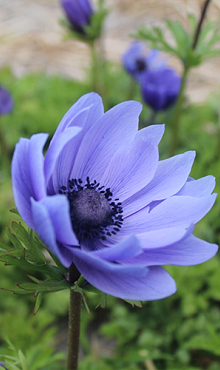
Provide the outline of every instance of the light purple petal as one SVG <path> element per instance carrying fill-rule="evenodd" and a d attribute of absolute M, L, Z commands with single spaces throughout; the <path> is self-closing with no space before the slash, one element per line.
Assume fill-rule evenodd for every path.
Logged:
<path fill-rule="evenodd" d="M 90 119 L 91 123 L 96 121 L 98 119 L 104 114 L 104 110 L 102 101 L 101 97 L 97 94 L 92 92 L 84 95 L 74 104 L 73 105 L 64 116 L 59 124 L 55 133 L 54 134 L 52 141 L 62 132 L 64 131 L 67 126 L 72 126 L 72 122 L 74 121 L 76 114 L 77 116 L 80 112 L 80 111 L 93 105 L 93 109 L 91 110 L 91 114 Z M 77 125 L 78 127 L 78 122 Z"/>
<path fill-rule="evenodd" d="M 52 223 L 49 213 L 47 209 L 41 202 L 36 202 L 32 197 L 31 201 L 34 225 L 34 229 L 37 233 L 39 237 L 45 244 L 50 250 L 54 254 L 55 254 L 60 261 L 65 267 L 69 267 L 72 262 L 72 254 L 70 250 L 57 243 L 55 233 L 54 226 Z"/>
<path fill-rule="evenodd" d="M 85 180 L 88 175 L 92 180 L 99 179 L 103 173 L 104 170 L 114 154 L 121 146 L 130 144 L 134 138 L 138 128 L 138 117 L 141 111 L 141 104 L 136 102 L 130 101 L 132 102 L 126 102 L 119 104 L 104 114 L 87 133 L 81 143 L 71 176 L 71 178 L 80 178 Z"/>
<path fill-rule="evenodd" d="M 74 249 L 74 262 L 77 268 L 88 282 L 100 290 L 106 293 L 123 299 L 142 300 L 154 300 L 163 298 L 175 293 L 176 289 L 175 282 L 165 270 L 160 267 L 150 267 L 149 270 L 137 270 L 135 266 L 129 266 L 134 268 L 129 270 L 126 265 L 122 265 L 104 262 L 100 260 L 94 261 L 94 257 L 89 254 L 82 255 L 82 251 Z M 137 277 L 138 273 L 143 276 Z"/>
<path fill-rule="evenodd" d="M 30 139 L 29 143 L 28 158 L 28 165 L 30 177 L 30 179 L 34 193 L 33 197 L 35 200 L 39 200 L 44 197 L 46 196 L 46 189 L 44 173 L 44 162 L 43 149 L 49 134 L 45 134 L 41 133 L 43 134 L 39 134 L 33 135 Z"/>
<path fill-rule="evenodd" d="M 106 187 L 109 186 L 115 197 L 119 198 L 122 202 L 131 195 L 141 189 L 149 183 L 154 176 L 158 163 L 159 156 L 158 151 L 158 147 L 152 144 L 152 140 L 148 138 L 142 130 L 136 135 L 136 136 L 133 142 L 128 149 L 125 147 L 118 151 L 112 159 L 103 176 L 100 181 L 101 184 L 105 184 Z"/>
<path fill-rule="evenodd" d="M 13 192 L 16 206 L 21 216 L 26 223 L 29 227 L 33 228 L 33 222 L 31 208 L 30 198 L 34 196 L 34 190 L 33 190 L 30 178 L 28 160 L 29 160 L 28 155 L 30 141 L 27 139 L 21 138 L 17 144 L 16 143 L 14 154 L 12 160 L 11 171 Z"/>
<path fill-rule="evenodd" d="M 177 193 L 186 182 L 190 172 L 195 156 L 195 152 L 190 151 L 159 162 L 157 170 L 151 182 L 143 189 L 138 193 L 128 199 L 123 203 L 124 211 L 124 217 L 125 217 L 142 208 L 152 202 L 152 201 L 165 199 Z"/>
<path fill-rule="evenodd" d="M 50 178 L 54 170 L 55 165 L 58 157 L 60 153 L 66 144 L 73 138 L 81 131 L 81 127 L 72 127 L 68 128 L 58 136 L 56 140 L 53 140 L 53 141 L 49 147 L 45 157 L 44 169 L 46 181 L 47 183 Z M 72 160 L 71 158 L 68 160 Z"/>
<path fill-rule="evenodd" d="M 145 251 L 140 255 L 134 258 L 129 262 L 132 264 L 139 264 L 142 266 L 161 265 L 172 264 L 170 265 L 187 266 L 194 265 L 202 263 L 212 258 L 216 253 L 218 249 L 218 246 L 199 239 L 193 235 L 190 235 L 189 237 L 171 246 L 160 248 L 148 250 Z"/>
<path fill-rule="evenodd" d="M 211 175 L 195 180 L 187 181 L 186 183 L 177 194 L 178 195 L 187 195 L 197 197 L 202 197 L 207 196 L 211 194 L 215 187 L 215 178 Z"/>
<path fill-rule="evenodd" d="M 212 207 L 214 203 L 216 198 L 216 194 L 209 195 L 211 196 L 201 198 L 197 198 L 189 196 L 174 196 L 167 199 L 162 202 L 158 205 L 150 212 L 147 208 L 140 211 L 124 219 L 123 228 L 130 230 L 130 233 L 138 233 L 145 232 L 153 230 L 159 230 L 164 228 L 175 227 L 188 227 L 191 223 L 195 224 L 196 223 L 205 216 Z"/>
<path fill-rule="evenodd" d="M 71 222 L 70 218 L 69 203 L 66 196 L 62 195 L 56 195 L 52 196 L 46 197 L 39 202 L 46 208 L 52 223 L 54 229 L 56 240 L 63 244 L 67 244 L 73 246 L 78 246 L 79 244 L 78 240 L 72 228 Z"/>
<path fill-rule="evenodd" d="M 80 132 L 67 143 L 59 155 L 57 159 L 56 164 L 54 169 L 52 181 L 49 182 L 48 186 L 48 190 L 50 194 L 57 193 L 62 185 L 66 186 L 68 184 L 68 180 L 71 179 L 71 173 L 75 160 L 77 154 L 80 146 L 85 134 L 96 122 L 97 118 L 102 117 L 100 106 L 96 104 L 93 104 L 81 110 L 80 110 L 79 114 L 75 115 L 73 120 L 69 122 L 68 127 L 77 126 L 83 128 Z"/>
<path fill-rule="evenodd" d="M 87 265 L 94 269 L 98 270 L 104 274 L 105 272 L 114 274 L 115 273 L 121 276 L 127 276 L 134 277 L 134 276 L 138 277 L 142 277 L 146 275 L 147 269 L 143 268 L 144 267 L 140 268 L 139 266 L 121 265 L 123 264 L 113 263 L 108 261 L 100 258 L 94 254 L 97 252 L 86 252 L 82 250 L 73 247 L 72 251 L 73 255 L 74 255 L 73 260 L 76 265 L 76 266 L 81 273 L 82 273 L 87 281 L 87 277 L 83 274 L 82 270 Z"/>
<path fill-rule="evenodd" d="M 141 246 L 142 248 L 147 250 L 150 249 L 159 248 L 173 244 L 179 242 L 179 241 L 184 239 L 190 235 L 193 231 L 194 227 L 194 225 L 192 224 L 186 227 L 173 227 L 162 229 L 158 232 L 154 230 L 153 231 L 145 232 L 136 235 L 139 240 L 140 240 Z"/>
<path fill-rule="evenodd" d="M 141 253 L 142 249 L 141 249 L 139 240 L 134 236 L 131 236 L 126 239 L 122 241 L 122 242 L 111 247 L 103 248 L 105 249 L 100 249 L 92 253 L 96 256 L 98 257 L 109 261 L 121 261 L 125 259 L 134 257 L 137 255 Z"/>
<path fill-rule="evenodd" d="M 165 125 L 163 124 L 159 124 L 155 125 L 151 125 L 140 130 L 144 132 L 146 132 L 145 133 L 149 139 L 151 139 L 154 145 L 158 145 L 161 140 L 164 133 L 165 127 Z"/>
<path fill-rule="evenodd" d="M 100 245 L 100 248 L 106 247 L 111 246 L 115 244 L 121 243 L 123 240 L 129 236 L 132 231 L 136 237 L 137 237 L 143 250 L 151 249 L 155 248 L 159 248 L 173 244 L 178 242 L 183 239 L 187 237 L 193 232 L 194 226 L 193 224 L 190 224 L 182 226 L 176 227 L 160 228 L 159 232 L 154 230 L 148 231 L 139 231 L 138 226 L 137 228 L 133 227 L 131 232 L 130 228 L 123 227 L 119 230 L 121 231 L 115 235 L 111 235 L 111 237 L 107 236 L 105 241 L 102 241 L 102 247 Z"/>

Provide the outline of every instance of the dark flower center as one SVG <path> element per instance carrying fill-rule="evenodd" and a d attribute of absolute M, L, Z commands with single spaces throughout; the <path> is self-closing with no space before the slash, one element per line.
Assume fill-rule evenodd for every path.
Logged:
<path fill-rule="evenodd" d="M 64 186 L 61 187 L 59 193 L 67 196 L 70 206 L 70 215 L 73 229 L 75 232 L 79 240 L 99 238 L 105 240 L 107 234 L 108 236 L 115 235 L 120 229 L 123 221 L 122 212 L 123 214 L 122 206 L 118 199 L 113 200 L 112 198 L 113 194 L 111 193 L 110 188 L 104 189 L 106 188 L 95 181 L 91 183 L 88 176 L 84 185 L 81 179 L 75 179 L 69 180 L 68 188 Z"/>
<path fill-rule="evenodd" d="M 145 60 L 141 58 L 140 58 L 136 60 L 136 67 L 139 72 L 142 72 L 146 70 L 147 69 L 147 65 Z"/>

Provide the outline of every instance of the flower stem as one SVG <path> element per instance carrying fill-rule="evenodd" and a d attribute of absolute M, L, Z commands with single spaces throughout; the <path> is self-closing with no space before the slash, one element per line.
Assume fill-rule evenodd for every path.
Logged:
<path fill-rule="evenodd" d="M 1 123 L 0 121 L 0 145 L 2 154 L 3 168 L 5 168 L 6 172 L 9 171 L 10 174 L 10 163 L 11 159 L 10 154 L 10 150 L 7 144 L 7 143 L 3 130 Z"/>
<path fill-rule="evenodd" d="M 173 118 L 173 129 L 171 147 L 170 152 L 170 156 L 174 155 L 178 146 L 179 136 L 179 126 L 183 100 L 186 83 L 187 78 L 190 68 L 191 67 L 186 64 L 184 64 L 184 69 L 183 73 L 181 86 L 179 95 L 174 109 Z M 199 36 L 201 32 L 203 22 L 205 18 L 206 13 L 211 0 L 206 0 L 203 5 L 199 22 L 198 23 L 195 33 L 191 47 L 192 50 L 195 50 L 199 39 Z"/>
<path fill-rule="evenodd" d="M 91 51 L 92 67 L 92 91 L 97 93 L 102 94 L 100 83 L 100 73 L 102 73 L 101 68 L 102 70 L 103 65 L 103 61 L 101 55 L 99 55 L 99 51 L 101 50 L 97 50 L 98 46 L 101 46 L 96 44 L 98 40 L 93 39 L 90 43 L 89 43 Z"/>
<path fill-rule="evenodd" d="M 192 48 L 194 51 L 198 42 L 199 37 L 201 30 L 203 22 L 205 18 L 206 13 L 209 5 L 211 1 L 212 0 L 206 0 L 203 5 L 203 7 L 201 13 L 200 19 L 198 23 L 194 38 L 192 45 Z"/>
<path fill-rule="evenodd" d="M 79 346 L 80 330 L 80 326 L 81 308 L 82 298 L 80 293 L 76 292 L 72 289 L 70 289 L 70 298 L 69 321 L 69 334 L 68 347 L 68 351 L 67 370 L 78 370 L 78 360 Z M 69 270 L 69 280 L 72 284 L 76 281 L 75 276 L 76 270 L 74 265 L 72 263 Z"/>
<path fill-rule="evenodd" d="M 153 110 L 152 109 L 147 122 L 147 126 L 155 124 L 155 120 L 157 115 L 157 111 Z"/>
<path fill-rule="evenodd" d="M 170 151 L 170 156 L 173 156 L 175 153 L 178 146 L 179 136 L 179 126 L 183 100 L 186 82 L 187 77 L 189 70 L 189 68 L 185 66 L 182 78 L 181 86 L 177 101 L 175 106 L 172 121 L 173 119 L 173 124 L 172 139 Z"/>

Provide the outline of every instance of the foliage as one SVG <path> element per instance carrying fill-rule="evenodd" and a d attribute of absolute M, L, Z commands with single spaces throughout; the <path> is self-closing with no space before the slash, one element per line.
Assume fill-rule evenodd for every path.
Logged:
<path fill-rule="evenodd" d="M 190 29 L 190 33 L 182 26 L 180 22 L 176 21 L 167 20 L 166 24 L 172 36 L 175 41 L 175 45 L 167 41 L 165 33 L 160 27 L 154 27 L 150 29 L 142 25 L 134 36 L 135 37 L 148 41 L 151 48 L 155 48 L 165 52 L 171 53 L 177 57 L 182 61 L 186 68 L 195 67 L 201 64 L 205 60 L 209 58 L 214 57 L 220 53 L 219 49 L 214 47 L 219 40 L 220 39 L 219 26 L 218 22 L 212 22 L 208 20 L 200 33 L 196 49 L 192 48 L 197 25 L 196 19 L 191 13 L 188 17 L 188 21 Z"/>

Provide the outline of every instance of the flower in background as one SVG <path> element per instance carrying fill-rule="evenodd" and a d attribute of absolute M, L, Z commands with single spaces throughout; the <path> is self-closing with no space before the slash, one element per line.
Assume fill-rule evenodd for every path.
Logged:
<path fill-rule="evenodd" d="M 77 32 L 82 34 L 86 34 L 85 27 L 85 26 L 90 25 L 92 14 L 93 16 L 93 10 L 91 4 L 88 0 L 61 0 L 61 4 L 64 10 L 66 16 L 73 30 Z"/>
<path fill-rule="evenodd" d="M 154 111 L 158 111 L 165 110 L 170 107 L 174 104 L 178 96 L 180 90 L 181 84 L 181 77 L 174 72 L 171 68 L 162 68 L 164 69 L 148 71 L 142 75 L 140 80 L 141 90 L 142 95 L 143 99 Z"/>
<path fill-rule="evenodd" d="M 3 115 L 9 114 L 12 111 L 13 107 L 13 101 L 10 93 L 7 89 L 2 86 L 0 86 L 0 116 Z"/>
<path fill-rule="evenodd" d="M 7 370 L 2 362 L 0 362 L 0 366 Z"/>
<path fill-rule="evenodd" d="M 159 51 L 155 49 L 152 50 L 148 53 L 146 53 L 145 48 L 143 43 L 139 42 L 133 42 L 132 44 L 125 54 L 123 55 L 122 60 L 123 65 L 126 71 L 130 74 L 136 79 L 138 80 L 145 71 L 150 70 L 155 70 L 159 69 L 164 68 L 166 64 L 165 60 L 161 58 L 161 55 Z"/>
<path fill-rule="evenodd" d="M 44 158 L 42 150 L 49 135 L 41 133 L 34 135 L 29 139 L 21 138 L 16 146 L 12 162 L 12 183 L 15 202 L 20 215 L 30 228 L 36 231 L 43 242 L 58 258 L 67 269 L 72 263 L 89 283 L 105 293 L 121 298 L 135 300 L 150 300 L 161 299 L 174 293 L 176 289 L 174 279 L 160 266 L 170 264 L 185 266 L 202 263 L 215 255 L 218 247 L 196 237 L 192 234 L 194 226 L 212 208 L 217 194 L 211 194 L 215 185 L 215 177 L 209 176 L 196 180 L 188 177 L 196 154 L 190 151 L 159 162 L 158 145 L 164 131 L 164 125 L 153 125 L 138 131 L 138 117 L 142 108 L 140 103 L 133 101 L 124 102 L 104 113 L 102 101 L 98 94 L 92 93 L 83 96 L 74 104 L 62 119 L 52 139 Z"/>

